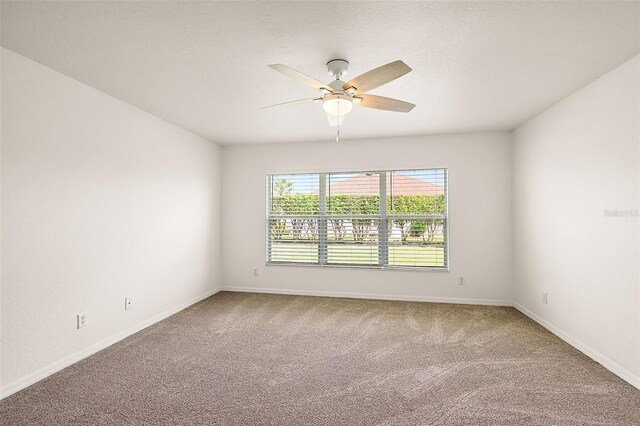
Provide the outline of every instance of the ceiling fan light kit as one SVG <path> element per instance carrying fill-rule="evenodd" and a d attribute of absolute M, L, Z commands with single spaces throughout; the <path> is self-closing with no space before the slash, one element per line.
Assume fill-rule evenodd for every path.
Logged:
<path fill-rule="evenodd" d="M 352 100 L 347 97 L 340 94 L 331 94 L 333 95 L 326 96 L 323 100 L 323 108 L 327 114 L 335 116 L 342 116 L 348 114 L 352 110 L 353 106 Z"/>
<path fill-rule="evenodd" d="M 335 77 L 332 82 L 325 84 L 287 66 L 280 64 L 269 65 L 269 67 L 281 73 L 321 92 L 321 97 L 310 98 L 273 105 L 264 108 L 268 108 L 292 105 L 301 103 L 322 102 L 323 108 L 326 113 L 330 126 L 338 126 L 342 124 L 344 118 L 353 108 L 354 104 L 368 108 L 399 112 L 410 112 L 415 105 L 407 102 L 385 97 L 367 94 L 366 92 L 396 79 L 412 71 L 403 61 L 398 60 L 369 71 L 347 82 L 342 81 L 342 77 L 348 73 L 349 63 L 343 59 L 333 59 L 326 64 L 329 75 Z"/>

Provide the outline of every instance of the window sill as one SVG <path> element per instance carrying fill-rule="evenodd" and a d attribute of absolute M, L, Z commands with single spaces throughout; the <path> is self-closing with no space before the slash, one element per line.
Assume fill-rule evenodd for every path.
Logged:
<path fill-rule="evenodd" d="M 383 266 L 361 265 L 345 265 L 333 264 L 327 265 L 311 264 L 299 263 L 277 262 L 268 262 L 264 265 L 268 267 L 277 267 L 281 266 L 290 267 L 315 268 L 322 269 L 328 268 L 329 269 L 368 269 L 373 270 L 396 271 L 428 272 L 444 273 L 448 273 L 450 272 L 448 267 L 428 267 L 396 266 Z"/>

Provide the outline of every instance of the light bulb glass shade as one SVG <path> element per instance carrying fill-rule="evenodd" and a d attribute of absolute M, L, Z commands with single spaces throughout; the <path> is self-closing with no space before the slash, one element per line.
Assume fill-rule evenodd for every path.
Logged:
<path fill-rule="evenodd" d="M 343 124 L 345 116 L 344 115 L 340 116 L 335 116 L 328 114 L 327 115 L 328 122 L 330 126 L 331 127 L 335 127 Z"/>
<path fill-rule="evenodd" d="M 334 98 L 335 99 L 330 99 L 323 102 L 323 108 L 327 114 L 339 117 L 348 114 L 352 110 L 353 106 L 352 102 L 349 100 Z"/>

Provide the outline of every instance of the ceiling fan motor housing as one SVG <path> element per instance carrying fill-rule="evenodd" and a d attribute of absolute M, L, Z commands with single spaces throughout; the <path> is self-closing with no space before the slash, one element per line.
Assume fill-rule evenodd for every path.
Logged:
<path fill-rule="evenodd" d="M 334 93 L 339 93 L 343 92 L 343 86 L 345 83 L 344 81 L 337 79 L 328 84 L 328 85 L 332 90 L 333 88 Z"/>

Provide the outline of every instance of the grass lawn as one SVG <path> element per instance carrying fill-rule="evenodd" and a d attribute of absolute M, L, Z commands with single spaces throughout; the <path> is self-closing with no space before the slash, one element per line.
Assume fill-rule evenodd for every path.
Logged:
<path fill-rule="evenodd" d="M 444 248 L 436 246 L 408 245 L 390 245 L 389 250 L 389 266 L 444 266 Z M 378 245 L 344 244 L 333 244 L 329 241 L 328 248 L 328 264 L 350 264 L 373 265 L 378 264 Z M 310 263 L 317 262 L 318 245 L 314 244 L 285 242 L 273 242 L 272 247 L 272 261 L 277 262 Z"/>

